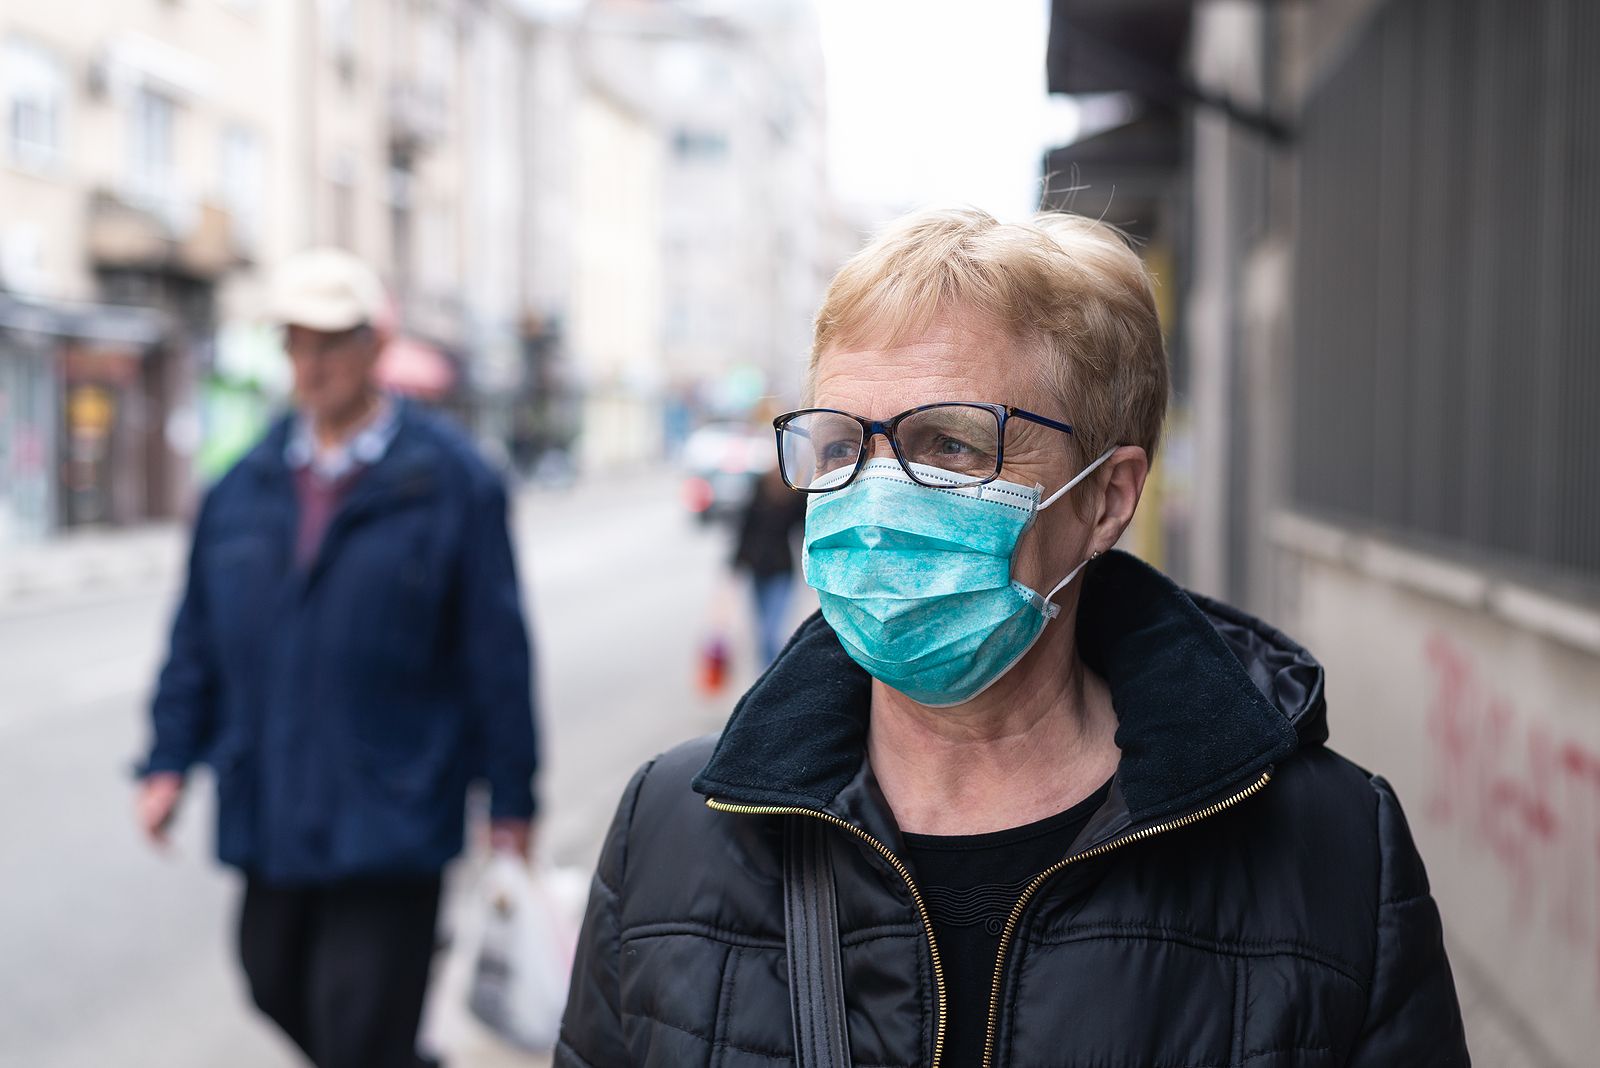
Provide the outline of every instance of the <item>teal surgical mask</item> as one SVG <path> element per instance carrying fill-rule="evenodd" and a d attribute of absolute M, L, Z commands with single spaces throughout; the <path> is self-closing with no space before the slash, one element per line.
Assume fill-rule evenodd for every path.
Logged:
<path fill-rule="evenodd" d="M 806 581 L 818 591 L 822 613 L 849 655 L 872 676 L 923 705 L 943 708 L 967 702 L 990 686 L 1024 656 L 1059 610 L 1052 599 L 1081 572 L 1085 560 L 1043 597 L 1010 575 L 1017 542 L 1038 515 L 1089 475 L 1111 455 L 1114 445 L 1054 494 L 1041 501 L 1042 489 L 997 480 L 974 486 L 941 469 L 916 465 L 917 476 L 929 482 L 949 482 L 948 490 L 915 484 L 893 458 L 868 461 L 848 488 L 812 496 L 806 517 L 803 562 Z"/>

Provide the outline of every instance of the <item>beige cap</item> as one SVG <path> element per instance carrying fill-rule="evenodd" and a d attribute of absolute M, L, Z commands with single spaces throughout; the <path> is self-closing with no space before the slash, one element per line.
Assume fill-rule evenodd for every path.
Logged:
<path fill-rule="evenodd" d="M 335 248 L 317 248 L 294 253 L 279 264 L 272 284 L 271 311 L 274 318 L 285 325 L 295 325 L 326 332 L 339 332 L 379 320 L 385 307 L 384 288 L 376 273 L 363 261 L 349 252 Z"/>

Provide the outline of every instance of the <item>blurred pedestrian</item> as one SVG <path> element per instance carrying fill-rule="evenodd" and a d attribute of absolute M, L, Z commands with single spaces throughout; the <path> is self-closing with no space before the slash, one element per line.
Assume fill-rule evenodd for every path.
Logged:
<path fill-rule="evenodd" d="M 734 569 L 747 575 L 756 624 L 758 654 L 763 668 L 775 660 L 789 634 L 788 620 L 793 591 L 795 566 L 792 540 L 805 518 L 805 498 L 789 489 L 776 467 L 759 477 L 740 516 L 733 560 Z"/>
<path fill-rule="evenodd" d="M 645 765 L 627 788 L 598 866 L 555 1065 L 566 1068 L 678 1065 L 1226 1065 L 1466 1066 L 1462 1022 L 1428 880 L 1391 787 L 1328 749 L 1324 673 L 1311 654 L 1267 623 L 1182 589 L 1148 565 L 1113 549 L 1133 518 L 1160 435 L 1170 379 L 1149 276 L 1119 234 L 1094 220 L 1057 214 L 1010 226 L 972 210 L 923 212 L 892 226 L 838 272 L 818 316 L 812 360 L 813 407 L 777 418 L 785 480 L 810 498 L 803 545 L 805 574 L 822 603 L 711 741 L 690 742 Z"/>
<path fill-rule="evenodd" d="M 146 833 L 161 843 L 192 764 L 208 762 L 217 777 L 217 853 L 245 875 L 238 948 L 254 1002 L 321 1068 L 418 1065 L 415 1040 L 434 944 L 442 868 L 462 848 L 468 783 L 488 780 L 493 847 L 525 856 L 529 852 L 537 760 L 529 647 L 508 533 L 505 488 L 462 435 L 439 417 L 379 389 L 373 375 L 384 340 L 382 286 L 367 265 L 342 251 L 316 249 L 291 257 L 278 272 L 274 298 L 294 376 L 295 407 L 205 498 L 194 534 L 187 581 L 152 709 L 153 743 L 144 765 L 139 814 Z"/>

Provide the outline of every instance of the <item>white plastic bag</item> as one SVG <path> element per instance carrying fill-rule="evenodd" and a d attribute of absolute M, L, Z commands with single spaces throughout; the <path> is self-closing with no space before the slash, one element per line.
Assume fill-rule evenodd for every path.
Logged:
<path fill-rule="evenodd" d="M 587 882 L 581 871 L 539 865 L 531 868 L 514 857 L 498 853 L 490 859 L 458 910 L 452 927 L 451 947 L 423 1028 L 423 1045 L 436 1055 L 463 1055 L 484 1046 L 485 1033 L 520 1049 L 544 1052 L 554 1048 L 565 1003 Z"/>
<path fill-rule="evenodd" d="M 468 992 L 468 1009 L 506 1042 L 524 1049 L 544 1051 L 554 1048 L 567 993 L 576 935 L 563 920 L 562 909 L 541 874 L 502 854 L 492 860 L 484 878 L 484 927 Z"/>

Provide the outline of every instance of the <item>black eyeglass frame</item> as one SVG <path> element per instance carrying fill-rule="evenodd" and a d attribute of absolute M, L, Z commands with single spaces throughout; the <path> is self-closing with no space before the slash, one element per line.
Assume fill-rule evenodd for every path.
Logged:
<path fill-rule="evenodd" d="M 997 480 L 1003 469 L 1007 422 L 1013 418 L 1035 423 L 1070 435 L 1074 433 L 1071 425 L 1014 406 L 980 402 L 947 401 L 924 404 L 902 412 L 885 421 L 872 421 L 842 410 L 818 407 L 801 409 L 780 415 L 773 420 L 780 473 L 789 488 L 802 493 L 827 493 L 848 487 L 856 478 L 869 458 L 871 438 L 881 434 L 888 440 L 895 458 L 907 475 L 916 484 L 930 488 L 951 488 L 947 484 L 925 482 L 914 473 L 902 452 L 896 431 L 900 423 L 909 417 L 934 408 L 965 407 L 987 410 L 996 417 L 998 426 L 995 471 L 987 477 L 962 484 L 962 487 L 982 485 Z M 782 442 L 784 431 L 793 420 L 811 414 L 830 414 L 852 419 L 862 427 L 860 453 L 849 476 L 839 484 L 821 488 L 803 488 L 795 485 L 787 469 Z"/>

